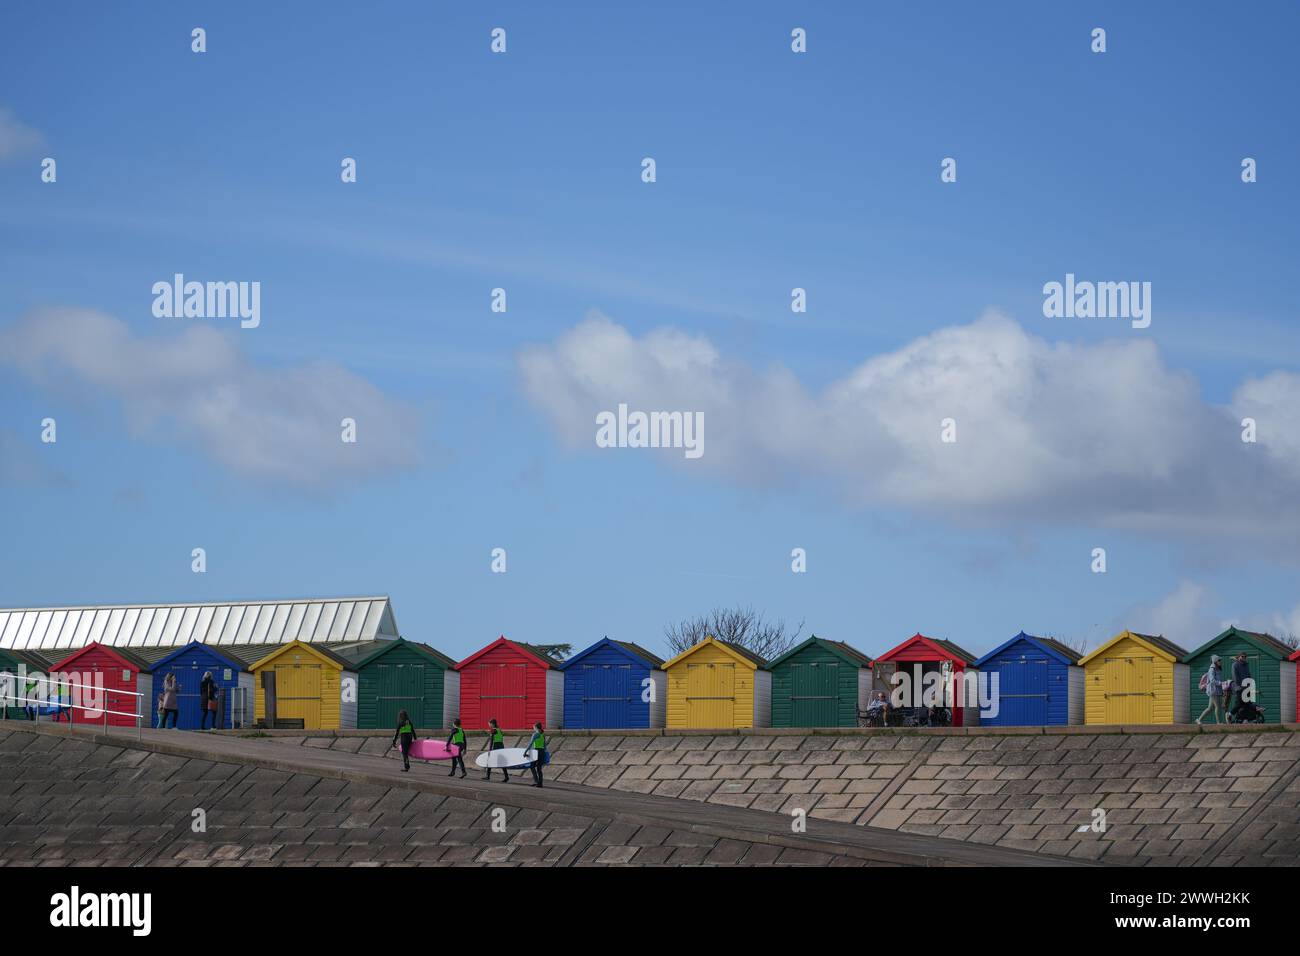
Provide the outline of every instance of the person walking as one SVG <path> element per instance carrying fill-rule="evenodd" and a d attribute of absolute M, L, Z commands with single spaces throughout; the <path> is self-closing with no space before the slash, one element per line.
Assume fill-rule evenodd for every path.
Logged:
<path fill-rule="evenodd" d="M 527 749 L 534 750 L 534 759 L 530 766 L 534 781 L 531 785 L 539 788 L 543 787 L 543 773 L 542 769 L 548 757 L 546 747 L 547 743 L 542 722 L 536 722 L 533 728 L 534 732 Z"/>
<path fill-rule="evenodd" d="M 496 719 L 492 717 L 489 721 L 489 729 L 488 752 L 504 749 L 504 734 L 501 730 Z M 484 779 L 490 781 L 493 767 L 488 763 Z M 503 780 L 508 783 L 509 778 L 507 769 L 502 766 Z"/>
<path fill-rule="evenodd" d="M 1205 690 L 1208 700 L 1207 707 L 1195 721 L 1199 726 L 1208 713 L 1214 712 L 1216 724 L 1223 722 L 1223 678 L 1221 664 L 1221 658 L 1217 655 L 1212 655 L 1210 668 L 1200 681 L 1200 686 Z"/>
<path fill-rule="evenodd" d="M 410 771 L 409 754 L 415 738 L 415 729 L 407 711 L 403 709 L 399 713 L 397 720 L 397 725 L 391 747 L 397 745 L 400 737 L 400 746 L 404 764 L 403 771 Z"/>
<path fill-rule="evenodd" d="M 1234 722 L 1240 719 L 1240 711 L 1245 701 L 1243 696 L 1246 692 L 1247 681 L 1253 682 L 1246 651 L 1241 651 L 1233 659 L 1232 668 L 1233 704 L 1228 714 Z"/>
<path fill-rule="evenodd" d="M 211 716 L 212 730 L 218 729 L 218 720 L 220 691 L 211 671 L 206 671 L 201 679 L 200 688 L 201 721 L 200 730 L 206 730 L 209 718 Z"/>
<path fill-rule="evenodd" d="M 466 742 L 466 736 L 461 724 L 460 718 L 455 718 L 452 722 L 452 730 L 446 743 L 449 750 L 454 744 L 458 749 L 452 760 L 452 766 L 449 775 L 454 777 L 459 766 L 461 779 L 467 777 L 464 761 L 464 754 Z"/>
<path fill-rule="evenodd" d="M 178 700 L 180 685 L 174 673 L 168 673 L 164 681 L 162 697 L 162 707 L 164 714 L 163 726 L 165 729 L 167 719 L 170 718 L 172 729 L 176 729 L 179 711 Z"/>

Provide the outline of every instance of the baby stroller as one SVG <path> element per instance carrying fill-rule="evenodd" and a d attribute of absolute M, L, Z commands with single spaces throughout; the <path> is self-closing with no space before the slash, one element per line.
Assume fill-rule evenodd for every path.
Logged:
<path fill-rule="evenodd" d="M 1227 713 L 1228 720 L 1235 723 L 1252 724 L 1262 724 L 1266 722 L 1265 708 L 1253 702 L 1243 701 Z"/>

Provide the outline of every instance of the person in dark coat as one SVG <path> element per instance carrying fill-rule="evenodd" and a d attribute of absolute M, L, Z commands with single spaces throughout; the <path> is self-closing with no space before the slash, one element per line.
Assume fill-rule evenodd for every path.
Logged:
<path fill-rule="evenodd" d="M 1243 696 L 1246 686 L 1245 682 L 1252 679 L 1246 652 L 1242 651 L 1233 659 L 1232 668 L 1233 704 L 1229 711 L 1233 720 L 1239 719 L 1239 712 L 1244 702 Z"/>
<path fill-rule="evenodd" d="M 206 730 L 209 716 L 211 716 L 213 730 L 218 729 L 218 714 L 219 688 L 211 672 L 207 671 L 203 676 L 200 684 L 201 730 Z"/>

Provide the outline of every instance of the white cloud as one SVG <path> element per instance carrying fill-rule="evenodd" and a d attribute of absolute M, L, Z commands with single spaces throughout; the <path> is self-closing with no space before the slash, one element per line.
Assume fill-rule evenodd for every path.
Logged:
<path fill-rule="evenodd" d="M 0 107 L 0 162 L 14 158 L 28 151 L 37 149 L 44 144 L 44 138 L 38 131 L 21 123 L 8 108 Z"/>
<path fill-rule="evenodd" d="M 1166 367 L 1151 340 L 1133 337 L 1092 344 L 1048 343 L 1002 315 L 990 314 L 971 324 L 940 329 L 891 352 L 868 358 L 843 378 L 814 393 L 783 366 L 757 370 L 723 357 L 707 339 L 667 328 L 638 337 L 596 314 L 550 344 L 527 349 L 518 358 L 524 392 L 571 447 L 594 447 L 595 415 L 626 401 L 632 409 L 705 412 L 707 449 L 699 467 L 744 482 L 805 479 L 825 480 L 853 503 L 894 505 L 958 520 L 996 522 L 1014 518 L 1095 522 L 1136 529 L 1255 536 L 1294 534 L 1300 527 L 1300 507 L 1292 490 L 1300 472 L 1300 440 L 1278 438 L 1293 394 L 1300 394 L 1300 378 L 1283 373 L 1243 384 L 1231 410 L 1206 404 L 1190 374 Z M 1239 407 L 1261 408 L 1261 439 L 1269 448 L 1240 442 Z M 949 416 L 957 421 L 957 443 L 941 443 L 940 422 Z"/>
<path fill-rule="evenodd" d="M 1213 595 L 1206 586 L 1185 579 L 1171 592 L 1152 604 L 1144 604 L 1131 608 L 1124 617 L 1114 623 L 1112 635 L 1126 629 L 1140 633 L 1161 635 L 1191 652 L 1228 627 L 1211 610 Z"/>
<path fill-rule="evenodd" d="M 1241 622 L 1235 622 L 1238 626 L 1248 630 L 1270 634 L 1276 637 L 1295 636 L 1300 637 L 1300 603 L 1288 611 L 1277 611 L 1269 613 L 1247 615 Z"/>
<path fill-rule="evenodd" d="M 53 387 L 86 388 L 119 401 L 132 434 L 175 439 L 187 443 L 236 476 L 271 485 L 320 490 L 415 465 L 420 432 L 417 414 L 405 404 L 390 398 L 366 380 L 333 363 L 319 362 L 291 367 L 261 367 L 245 356 L 236 344 L 237 333 L 224 333 L 205 325 L 189 325 L 178 335 L 154 338 L 136 337 L 125 323 L 97 311 L 41 310 L 0 331 L 0 363 L 11 365 L 31 380 Z M 357 421 L 357 444 L 342 443 L 340 421 L 347 416 Z"/>

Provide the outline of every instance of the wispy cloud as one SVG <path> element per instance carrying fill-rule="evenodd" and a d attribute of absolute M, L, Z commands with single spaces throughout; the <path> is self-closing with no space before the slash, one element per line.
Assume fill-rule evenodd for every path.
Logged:
<path fill-rule="evenodd" d="M 0 361 L 41 387 L 84 389 L 119 401 L 131 436 L 177 441 L 193 448 L 233 475 L 271 486 L 323 492 L 417 464 L 422 426 L 415 410 L 337 364 L 322 362 L 286 367 L 256 365 L 237 345 L 237 333 L 223 333 L 207 326 L 193 325 L 176 335 L 153 337 L 136 336 L 124 322 L 96 311 L 51 309 L 36 311 L 0 331 Z M 341 421 L 349 417 L 357 422 L 357 443 L 343 443 Z"/>
<path fill-rule="evenodd" d="M 40 132 L 21 123 L 8 107 L 0 107 L 0 162 L 11 160 L 41 147 L 45 143 L 44 138 Z"/>

